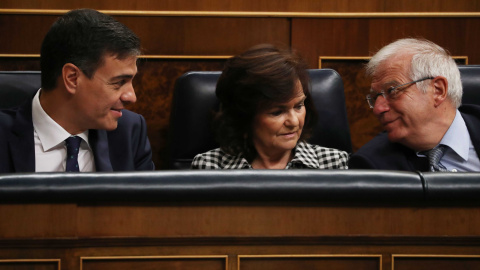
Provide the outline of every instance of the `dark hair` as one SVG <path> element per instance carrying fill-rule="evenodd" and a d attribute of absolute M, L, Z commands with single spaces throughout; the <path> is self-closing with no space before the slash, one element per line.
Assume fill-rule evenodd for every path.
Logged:
<path fill-rule="evenodd" d="M 52 26 L 46 35 L 42 43 L 41 50 L 41 73 L 42 89 L 49 90 L 55 88 L 57 79 L 61 74 L 63 66 L 67 63 L 71 63 L 75 65 L 90 79 L 95 72 L 103 63 L 105 54 L 110 53 L 121 59 L 140 54 L 140 40 L 130 29 L 110 16 L 91 9 L 79 9 L 70 11 L 56 21 Z"/>
<path fill-rule="evenodd" d="M 308 72 L 306 63 L 292 50 L 282 50 L 268 44 L 262 44 L 251 48 L 242 54 L 233 57 L 228 60 L 216 86 L 216 94 L 220 102 L 220 109 L 216 116 L 214 123 L 214 128 L 216 135 L 216 139 L 222 150 L 231 155 L 243 154 L 246 159 L 250 161 L 254 159 L 257 154 L 251 138 L 253 119 L 260 107 L 268 106 L 274 103 L 284 103 L 295 97 L 295 86 L 298 79 L 301 84 L 306 98 L 305 102 L 306 116 L 303 130 L 300 140 L 304 140 L 310 136 L 317 119 L 315 109 L 311 98 Z"/>

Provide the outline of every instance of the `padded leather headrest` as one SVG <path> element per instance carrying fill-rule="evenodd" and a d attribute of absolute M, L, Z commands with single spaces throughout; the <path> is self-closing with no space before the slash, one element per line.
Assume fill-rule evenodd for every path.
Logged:
<path fill-rule="evenodd" d="M 213 112 L 218 110 L 218 101 L 215 94 L 216 83 L 221 73 L 216 71 L 213 72 L 189 72 L 183 75 L 176 81 L 170 122 L 169 149 L 170 169 L 187 169 L 195 155 L 205 152 L 218 147 L 211 126 Z M 309 71 L 311 84 L 312 96 L 318 115 L 319 120 L 309 141 L 310 143 L 351 152 L 352 148 L 346 109 L 343 82 L 338 73 L 330 69 L 313 69 Z"/>
<path fill-rule="evenodd" d="M 0 71 L 0 109 L 16 107 L 26 100 L 32 97 L 35 92 L 41 87 L 41 75 L 40 71 Z"/>

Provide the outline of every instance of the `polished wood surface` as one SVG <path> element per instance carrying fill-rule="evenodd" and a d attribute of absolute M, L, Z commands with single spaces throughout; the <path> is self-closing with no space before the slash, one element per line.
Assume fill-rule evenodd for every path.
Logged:
<path fill-rule="evenodd" d="M 22 0 L 4 0 L 0 2 L 0 8 L 44 9 L 66 9 L 83 8 L 106 9 L 131 10 L 181 10 L 204 11 L 266 11 L 299 12 L 454 12 L 465 12 L 480 11 L 480 1 L 476 0 L 435 0 L 429 1 L 407 0 L 392 1 L 376 0 L 366 0 L 362 1 L 352 0 L 324 0 L 320 1 L 312 0 L 298 0 L 294 1 L 286 0 L 268 1 L 246 0 L 239 1 L 205 0 L 190 1 L 188 0 L 172 0 L 158 1 L 148 0 L 126 1 L 105 0 L 99 1 L 91 0 L 73 1 L 51 0 L 36 1 Z"/>
<path fill-rule="evenodd" d="M 57 269 L 57 263 L 64 269 L 297 269 L 478 269 L 480 265 L 480 220 L 478 205 L 448 206 L 443 205 L 431 206 L 407 203 L 379 206 L 374 204 L 268 203 L 224 203 L 143 203 L 139 202 L 106 203 L 0 204 L 0 269 Z"/>

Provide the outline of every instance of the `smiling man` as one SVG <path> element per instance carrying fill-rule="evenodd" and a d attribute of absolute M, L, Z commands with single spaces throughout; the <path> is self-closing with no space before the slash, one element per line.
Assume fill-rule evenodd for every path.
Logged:
<path fill-rule="evenodd" d="M 368 75 L 372 78 L 371 89 L 366 98 L 369 106 L 386 131 L 377 136 L 352 155 L 349 161 L 349 169 L 377 169 L 419 171 L 480 171 L 480 107 L 473 105 L 460 106 L 462 97 L 462 87 L 459 70 L 454 61 L 444 49 L 429 41 L 418 39 L 401 39 L 388 45 L 375 54 L 369 62 L 366 69 Z"/>
<path fill-rule="evenodd" d="M 154 170 L 150 144 L 146 134 L 146 125 L 143 116 L 124 109 L 126 105 L 136 102 L 136 96 L 132 85 L 132 81 L 137 72 L 137 58 L 140 53 L 140 40 L 131 30 L 108 15 L 89 9 L 72 10 L 58 19 L 52 26 L 42 42 L 41 53 L 42 86 L 35 96 L 17 108 L 0 111 L 0 172 L 45 172 L 64 171 L 79 172 Z"/>

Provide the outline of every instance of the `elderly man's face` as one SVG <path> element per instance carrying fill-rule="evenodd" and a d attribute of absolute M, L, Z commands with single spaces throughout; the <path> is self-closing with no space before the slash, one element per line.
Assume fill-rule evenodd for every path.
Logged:
<path fill-rule="evenodd" d="M 434 104 L 433 91 L 428 91 L 425 93 L 418 89 L 416 84 L 411 84 L 397 92 L 395 96 L 389 100 L 380 95 L 375 102 L 373 111 L 387 132 L 390 141 L 401 143 L 413 149 L 421 148 L 420 142 L 431 130 L 428 124 L 434 116 Z M 372 79 L 371 90 L 378 93 L 391 87 L 407 83 L 413 80 L 409 75 L 410 64 L 412 55 L 399 55 L 391 58 L 381 63 L 378 67 Z"/>

